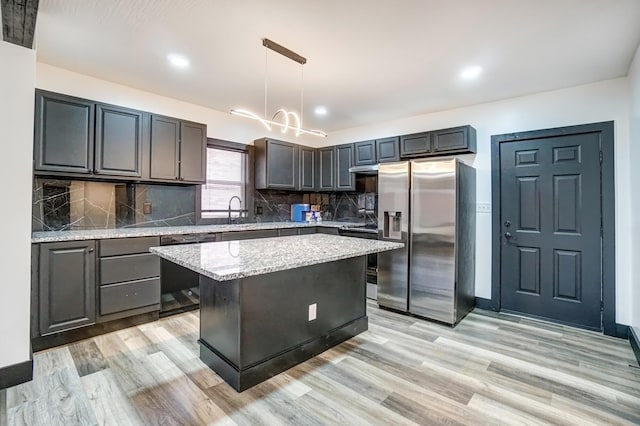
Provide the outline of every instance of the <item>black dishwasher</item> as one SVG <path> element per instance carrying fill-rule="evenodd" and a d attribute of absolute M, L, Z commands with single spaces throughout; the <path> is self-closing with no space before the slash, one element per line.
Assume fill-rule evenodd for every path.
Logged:
<path fill-rule="evenodd" d="M 199 274 L 165 259 L 161 259 L 161 306 L 160 315 L 161 317 L 197 309 L 200 303 L 199 294 Z M 185 244 L 194 244 L 219 241 L 219 234 L 209 233 L 203 233 L 200 234 L 161 236 L 160 241 L 161 246 Z"/>

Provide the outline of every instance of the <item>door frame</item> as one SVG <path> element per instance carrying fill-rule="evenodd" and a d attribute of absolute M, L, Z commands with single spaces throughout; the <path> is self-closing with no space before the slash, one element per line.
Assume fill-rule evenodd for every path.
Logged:
<path fill-rule="evenodd" d="M 505 134 L 491 136 L 492 221 L 492 274 L 491 297 L 489 308 L 496 311 L 501 310 L 501 231 L 501 194 L 500 144 L 507 142 L 521 142 L 533 139 L 540 139 L 596 132 L 600 134 L 601 162 L 601 201 L 602 223 L 602 279 L 601 283 L 602 299 L 602 330 L 605 335 L 621 337 L 622 332 L 615 322 L 616 315 L 615 288 L 615 196 L 614 141 L 614 121 L 603 122 Z"/>

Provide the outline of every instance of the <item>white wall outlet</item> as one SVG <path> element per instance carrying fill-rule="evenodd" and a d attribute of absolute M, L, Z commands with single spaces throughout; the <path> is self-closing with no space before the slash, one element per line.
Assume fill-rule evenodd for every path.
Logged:
<path fill-rule="evenodd" d="M 310 305 L 309 304 L 308 313 L 308 321 L 312 321 L 316 319 L 317 315 L 317 304 L 315 303 Z"/>
<path fill-rule="evenodd" d="M 476 206 L 476 210 L 477 212 L 486 213 L 490 213 L 491 211 L 491 204 L 489 203 L 477 203 Z"/>

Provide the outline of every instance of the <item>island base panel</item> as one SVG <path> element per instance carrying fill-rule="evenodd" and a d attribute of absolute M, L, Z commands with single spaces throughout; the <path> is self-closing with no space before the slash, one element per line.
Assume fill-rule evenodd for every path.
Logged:
<path fill-rule="evenodd" d="M 200 359 L 238 392 L 242 392 L 319 354 L 367 330 L 368 326 L 368 317 L 365 316 L 315 339 L 276 356 L 252 367 L 239 371 L 205 342 L 200 339 Z"/>
<path fill-rule="evenodd" d="M 366 304 L 366 256 L 361 256 L 337 261 L 221 282 L 202 276 L 200 280 L 201 303 L 200 308 L 200 329 L 201 359 L 238 390 L 243 390 L 295 365 L 367 329 Z M 314 304 L 317 308 L 317 318 L 309 321 L 309 306 Z"/>

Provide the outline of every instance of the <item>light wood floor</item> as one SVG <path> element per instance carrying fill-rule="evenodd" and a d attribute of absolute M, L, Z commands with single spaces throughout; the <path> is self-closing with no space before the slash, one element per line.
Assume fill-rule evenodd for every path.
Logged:
<path fill-rule="evenodd" d="M 197 342 L 199 323 L 197 312 L 188 313 L 35 354 L 34 381 L 0 392 L 0 425 L 36 425 L 109 424 L 116 425 L 159 424 L 174 425 L 225 424 L 251 425 L 380 424 L 398 425 L 405 424 L 640 424 L 640 369 L 628 366 L 635 363 L 628 342 L 589 332 L 503 315 L 478 312 L 471 314 L 454 329 L 381 310 L 369 302 L 370 330 L 239 395 L 199 361 Z"/>

